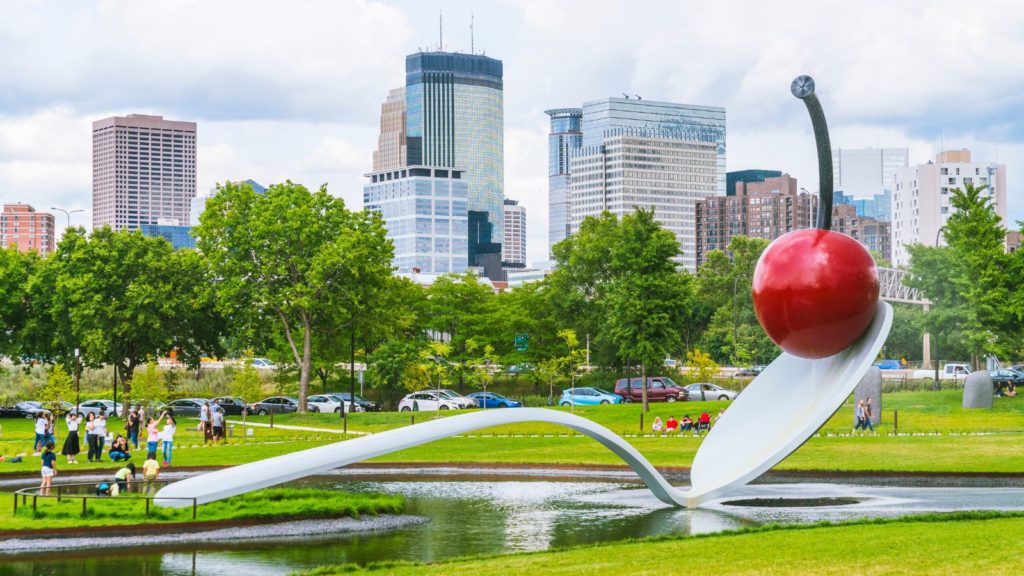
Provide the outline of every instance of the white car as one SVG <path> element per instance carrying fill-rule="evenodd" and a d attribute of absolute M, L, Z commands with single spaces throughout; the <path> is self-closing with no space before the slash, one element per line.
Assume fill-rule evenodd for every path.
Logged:
<path fill-rule="evenodd" d="M 309 412 L 318 413 L 340 413 L 342 404 L 336 396 L 320 394 L 322 395 L 312 395 L 307 398 L 307 404 Z M 350 407 L 346 406 L 346 411 L 350 411 Z"/>
<path fill-rule="evenodd" d="M 457 403 L 462 408 L 475 408 L 479 406 L 475 399 L 465 396 L 464 396 L 453 390 L 447 389 L 442 389 L 438 391 L 430 391 L 433 392 L 438 392 L 442 395 L 446 396 Z"/>
<path fill-rule="evenodd" d="M 83 401 L 79 406 L 79 412 L 86 416 L 90 413 L 99 414 L 102 407 L 106 416 L 110 416 L 115 415 L 115 403 L 110 400 L 89 400 L 87 401 Z M 123 414 L 124 405 L 121 405 L 120 409 L 116 415 Z"/>
<path fill-rule="evenodd" d="M 711 400 L 735 400 L 739 392 L 722 388 L 712 383 L 695 383 L 684 387 L 688 392 L 688 400 L 692 401 Z"/>
<path fill-rule="evenodd" d="M 253 367 L 262 370 L 273 370 L 277 368 L 276 364 L 269 360 L 265 358 L 253 358 L 252 363 Z"/>
<path fill-rule="evenodd" d="M 449 410 L 457 410 L 461 408 L 460 404 L 445 395 L 440 395 L 433 391 L 425 391 L 410 394 L 405 396 L 399 404 L 399 411 L 403 412 L 414 411 Z"/>

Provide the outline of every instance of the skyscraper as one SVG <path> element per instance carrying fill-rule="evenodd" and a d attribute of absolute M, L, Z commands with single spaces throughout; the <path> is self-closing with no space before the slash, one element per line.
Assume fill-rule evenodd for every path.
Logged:
<path fill-rule="evenodd" d="M 897 172 L 892 201 L 892 261 L 895 266 L 909 266 L 910 260 L 906 245 L 919 243 L 930 246 L 945 244 L 940 232 L 955 209 L 950 203 L 950 196 L 953 190 L 968 184 L 989 186 L 983 194 L 989 197 L 996 214 L 1006 221 L 1007 214 L 1006 165 L 987 162 L 973 162 L 971 152 L 967 150 L 942 151 L 934 161 L 902 169 Z"/>
<path fill-rule="evenodd" d="M 162 219 L 186 223 L 190 221 L 191 200 L 196 196 L 196 124 L 192 122 L 168 121 L 159 116 L 133 114 L 126 117 L 110 117 L 93 123 L 93 228 L 108 225 L 117 230 L 125 229 L 134 230 L 145 224 L 155 224 Z"/>
<path fill-rule="evenodd" d="M 581 146 L 570 153 L 569 233 L 575 232 L 586 217 L 599 215 L 605 209 L 620 217 L 639 208 L 652 208 L 656 219 L 676 236 L 682 253 L 677 261 L 691 271 L 697 270 L 695 206 L 700 199 L 725 192 L 725 109 L 622 98 L 606 98 L 583 104 L 581 120 Z M 558 151 L 548 150 L 552 156 Z"/>
<path fill-rule="evenodd" d="M 908 148 L 877 148 L 867 147 L 855 149 L 837 148 L 833 149 L 833 172 L 834 188 L 856 198 L 871 198 L 893 189 L 896 172 L 908 166 L 909 153 Z"/>
<path fill-rule="evenodd" d="M 38 212 L 30 205 L 18 203 L 16 204 L 5 204 L 0 215 L 0 249 L 15 247 L 21 252 L 35 252 L 41 256 L 45 256 L 52 253 L 55 248 L 55 219 L 53 214 Z"/>
<path fill-rule="evenodd" d="M 525 209 L 517 200 L 504 199 L 504 242 L 502 246 L 502 263 L 504 267 L 524 268 L 526 263 L 526 214 Z"/>
<path fill-rule="evenodd" d="M 404 273 L 415 267 L 422 272 L 458 272 L 477 265 L 500 275 L 501 241 L 503 234 L 503 69 L 501 61 L 481 55 L 438 52 L 420 52 L 406 57 L 406 86 L 391 90 L 381 109 L 381 129 L 369 183 L 364 188 L 364 206 L 382 212 L 389 237 L 396 242 L 396 266 Z M 413 245 L 398 250 L 399 239 L 406 243 L 414 237 Z M 470 212 L 476 225 L 473 234 L 469 226 Z"/>
<path fill-rule="evenodd" d="M 494 227 L 494 242 L 501 243 L 504 192 L 503 151 L 503 66 L 501 61 L 483 55 L 437 52 L 412 54 L 406 57 L 406 85 L 405 89 L 407 161 L 411 165 L 456 168 L 464 170 L 469 189 L 469 210 L 486 212 Z"/>
<path fill-rule="evenodd" d="M 549 167 L 548 171 L 549 183 L 549 254 L 553 246 L 570 235 L 569 209 L 570 163 L 571 155 L 582 146 L 581 120 L 583 112 L 582 108 L 561 108 L 544 111 L 550 116 L 549 151 Z"/>

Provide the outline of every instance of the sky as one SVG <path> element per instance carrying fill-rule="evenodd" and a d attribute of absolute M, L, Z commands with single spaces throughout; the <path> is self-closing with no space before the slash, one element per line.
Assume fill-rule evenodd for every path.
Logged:
<path fill-rule="evenodd" d="M 1024 1 L 802 1 L 774 2 L 611 0 L 375 1 L 362 0 L 78 2 L 0 0 L 0 201 L 85 210 L 72 216 L 72 225 L 91 224 L 91 122 L 108 116 L 142 113 L 198 122 L 198 193 L 203 196 L 219 182 L 251 178 L 266 185 L 289 179 L 313 187 L 324 185 L 357 210 L 379 130 L 380 106 L 390 89 L 404 84 L 404 56 L 439 46 L 439 14 L 443 15 L 443 47 L 449 51 L 470 51 L 469 15 L 473 15 L 476 51 L 504 61 L 505 194 L 527 208 L 528 261 L 547 259 L 547 117 L 542 111 L 623 93 L 638 94 L 646 99 L 726 107 L 728 169 L 767 168 L 789 172 L 811 191 L 818 187 L 815 148 L 806 109 L 788 90 L 793 77 L 812 74 L 828 120 L 834 147 L 909 147 L 911 164 L 927 162 L 941 149 L 971 148 L 975 160 L 1007 164 L 1009 225 L 1024 219 Z M 66 217 L 57 212 L 58 230 L 64 228 Z"/>

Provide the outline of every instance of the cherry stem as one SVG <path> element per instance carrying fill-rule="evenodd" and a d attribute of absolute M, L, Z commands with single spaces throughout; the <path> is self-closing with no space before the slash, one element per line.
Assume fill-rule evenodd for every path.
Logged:
<path fill-rule="evenodd" d="M 833 195 L 833 167 L 830 140 L 826 119 L 820 102 L 815 94 L 815 85 L 812 77 L 804 75 L 796 78 L 791 85 L 791 90 L 794 96 L 802 100 L 806 106 L 812 122 L 817 148 L 819 180 L 819 199 L 816 228 L 823 230 L 831 230 Z"/>

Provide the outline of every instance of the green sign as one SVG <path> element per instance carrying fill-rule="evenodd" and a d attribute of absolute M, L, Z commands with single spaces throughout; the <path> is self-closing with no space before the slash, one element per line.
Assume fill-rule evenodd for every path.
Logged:
<path fill-rule="evenodd" d="M 517 334 L 515 337 L 515 347 L 518 352 L 523 352 L 527 351 L 528 347 L 528 334 Z"/>

